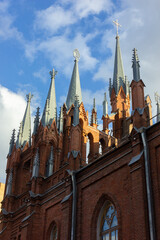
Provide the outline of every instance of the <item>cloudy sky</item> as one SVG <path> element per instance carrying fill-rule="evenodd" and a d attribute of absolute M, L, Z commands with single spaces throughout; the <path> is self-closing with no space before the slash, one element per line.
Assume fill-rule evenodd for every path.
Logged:
<path fill-rule="evenodd" d="M 98 114 L 98 121 L 101 126 L 101 122 L 103 94 L 106 90 L 108 97 L 108 79 L 113 76 L 113 66 L 114 58 L 116 29 L 112 21 L 117 19 L 122 26 L 119 31 L 124 70 L 130 82 L 132 79 L 132 70 L 131 66 L 132 54 L 132 49 L 137 47 L 141 68 L 141 77 L 146 85 L 145 94 L 150 94 L 152 100 L 153 114 L 156 113 L 156 106 L 154 98 L 154 91 L 160 92 L 160 29 L 159 25 L 160 21 L 160 13 L 159 15 L 160 4 L 159 0 L 95 0 L 46 0 L 17 0 L 13 1 L 9 0 L 0 0 L 0 181 L 5 182 L 5 171 L 6 161 L 12 129 L 18 130 L 21 119 L 22 120 L 26 104 L 25 95 L 30 91 L 34 96 L 32 103 L 32 120 L 34 116 L 36 107 L 40 107 L 42 113 L 50 82 L 49 71 L 54 67 L 58 72 L 55 79 L 57 104 L 58 109 L 65 102 L 74 63 L 73 54 L 73 49 L 78 48 L 81 56 L 79 63 L 79 67 L 83 100 L 86 110 L 91 110 L 92 104 L 92 99 L 96 97 L 96 102 Z"/>

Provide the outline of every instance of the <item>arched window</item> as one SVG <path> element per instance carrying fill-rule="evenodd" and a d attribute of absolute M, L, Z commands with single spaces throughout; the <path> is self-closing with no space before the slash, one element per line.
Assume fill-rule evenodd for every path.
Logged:
<path fill-rule="evenodd" d="M 104 210 L 101 216 L 100 233 L 100 238 L 98 239 L 105 240 L 118 240 L 118 225 L 117 214 L 116 210 L 114 206 L 111 202 L 107 202 L 107 203 L 104 208 Z"/>
<path fill-rule="evenodd" d="M 93 136 L 90 132 L 87 137 L 86 144 L 86 163 L 88 164 L 92 158 L 93 156 L 92 157 L 93 153 Z"/>
<path fill-rule="evenodd" d="M 102 155 L 103 151 L 102 144 L 103 143 L 99 142 L 99 154 Z"/>
<path fill-rule="evenodd" d="M 48 240 L 57 240 L 58 238 L 57 237 L 58 233 L 57 232 L 57 228 L 56 224 L 54 224 L 51 230 L 50 237 L 50 239 Z"/>

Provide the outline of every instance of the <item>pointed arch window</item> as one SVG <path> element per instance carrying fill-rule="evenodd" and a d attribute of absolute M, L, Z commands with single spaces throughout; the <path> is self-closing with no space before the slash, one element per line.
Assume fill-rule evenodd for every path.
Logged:
<path fill-rule="evenodd" d="M 109 202 L 108 202 L 105 208 L 104 209 L 101 219 L 100 230 L 100 238 L 98 239 L 105 240 L 118 240 L 118 227 L 117 212 L 113 204 Z"/>
<path fill-rule="evenodd" d="M 56 224 L 54 224 L 51 230 L 50 237 L 50 239 L 48 240 L 57 240 L 58 239 L 57 236 L 58 235 L 57 231 L 58 233 Z"/>

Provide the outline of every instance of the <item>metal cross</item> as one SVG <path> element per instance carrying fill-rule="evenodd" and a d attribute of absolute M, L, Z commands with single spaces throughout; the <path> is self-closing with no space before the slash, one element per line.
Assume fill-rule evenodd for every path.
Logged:
<path fill-rule="evenodd" d="M 48 73 L 51 75 L 51 78 L 55 78 L 55 77 L 58 72 L 54 70 L 54 67 L 53 70 Z"/>
<path fill-rule="evenodd" d="M 155 95 L 155 100 L 157 103 L 158 105 L 160 102 L 160 95 L 159 97 L 158 92 L 155 92 L 154 97 Z"/>
<path fill-rule="evenodd" d="M 118 35 L 118 28 L 121 27 L 122 27 L 118 22 L 118 20 L 112 22 L 116 25 L 117 31 L 117 37 Z"/>

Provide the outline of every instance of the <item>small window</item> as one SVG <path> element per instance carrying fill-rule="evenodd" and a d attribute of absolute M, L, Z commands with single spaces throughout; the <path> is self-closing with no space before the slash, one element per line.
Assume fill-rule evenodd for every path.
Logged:
<path fill-rule="evenodd" d="M 58 235 L 57 232 L 57 226 L 54 224 L 51 230 L 50 239 L 51 240 L 57 240 L 58 239 L 57 236 Z"/>
<path fill-rule="evenodd" d="M 101 221 L 100 238 L 102 240 L 118 240 L 118 228 L 117 213 L 113 204 L 109 203 L 106 207 L 103 213 Z"/>

